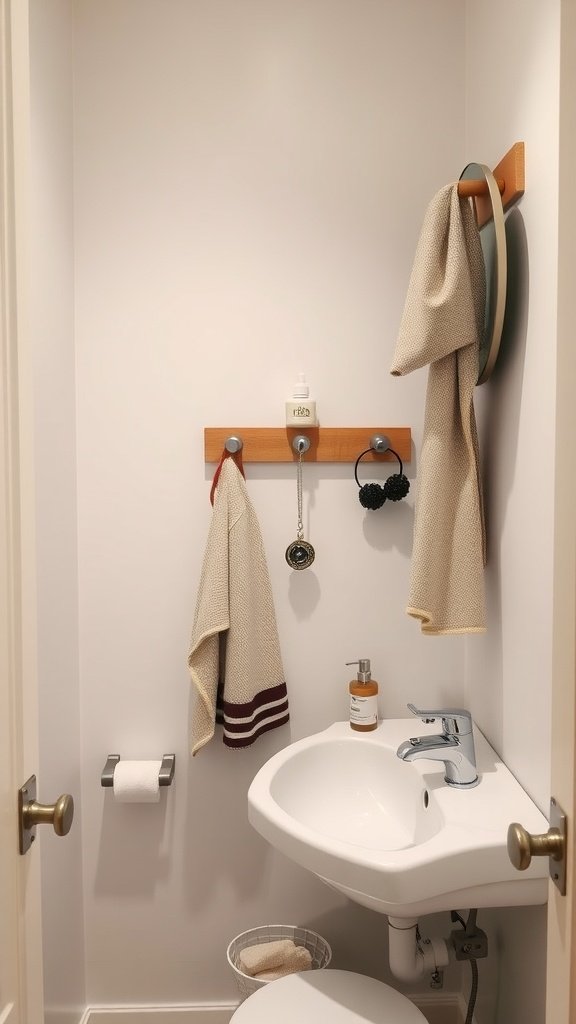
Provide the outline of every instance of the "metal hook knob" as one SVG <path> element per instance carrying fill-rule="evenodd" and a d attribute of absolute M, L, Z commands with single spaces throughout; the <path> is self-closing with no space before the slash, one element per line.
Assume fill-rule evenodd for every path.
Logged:
<path fill-rule="evenodd" d="M 297 435 L 293 438 L 292 445 L 293 449 L 298 455 L 303 454 L 309 450 L 310 446 L 310 439 L 305 435 Z"/>
<path fill-rule="evenodd" d="M 370 442 L 370 448 L 377 452 L 382 454 L 388 450 L 390 446 L 389 438 L 385 435 L 380 435 L 376 434 L 371 437 Z"/>

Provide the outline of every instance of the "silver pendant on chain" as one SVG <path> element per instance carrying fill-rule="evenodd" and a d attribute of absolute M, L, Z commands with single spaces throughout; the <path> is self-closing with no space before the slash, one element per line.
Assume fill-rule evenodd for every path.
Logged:
<path fill-rule="evenodd" d="M 307 568 L 313 563 L 315 556 L 315 551 L 311 544 L 300 538 L 298 538 L 290 544 L 286 550 L 285 556 L 288 564 L 295 570 L 301 570 Z"/>
<path fill-rule="evenodd" d="M 308 438 L 298 437 L 293 442 L 299 457 L 297 468 L 297 491 L 298 513 L 297 535 L 295 540 L 286 549 L 285 556 L 287 563 L 295 570 L 302 570 L 308 568 L 313 562 L 315 558 L 315 552 L 313 546 L 303 539 L 302 506 L 302 460 L 304 451 L 309 447 Z"/>

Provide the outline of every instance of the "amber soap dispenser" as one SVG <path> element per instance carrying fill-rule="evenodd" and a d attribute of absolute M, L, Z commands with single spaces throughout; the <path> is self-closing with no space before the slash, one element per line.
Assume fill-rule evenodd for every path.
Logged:
<path fill-rule="evenodd" d="M 349 685 L 350 701 L 350 725 L 353 730 L 360 731 L 371 731 L 377 728 L 378 722 L 378 705 L 377 701 L 378 689 L 378 683 L 371 678 L 370 659 L 359 659 L 358 661 L 346 663 L 347 665 L 358 664 L 357 678 L 351 681 Z"/>

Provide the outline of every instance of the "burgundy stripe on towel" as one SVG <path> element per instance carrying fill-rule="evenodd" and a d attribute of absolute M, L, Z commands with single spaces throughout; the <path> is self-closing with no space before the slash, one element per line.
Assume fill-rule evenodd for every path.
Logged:
<path fill-rule="evenodd" d="M 217 707 L 222 710 L 225 716 L 231 718 L 247 718 L 254 714 L 257 709 L 263 705 L 276 701 L 287 699 L 287 690 L 285 682 L 273 687 L 260 691 L 249 701 L 245 703 L 238 703 L 227 701 L 223 699 L 223 684 L 219 683 L 217 698 Z"/>
<path fill-rule="evenodd" d="M 278 685 L 259 692 L 249 702 L 235 703 L 223 699 L 222 692 L 223 686 L 219 686 L 217 698 L 216 723 L 224 725 L 223 743 L 230 747 L 248 747 L 263 733 L 287 723 L 289 719 L 287 690 L 285 682 Z"/>
<path fill-rule="evenodd" d="M 224 744 L 230 747 L 237 748 L 248 747 L 261 735 L 265 732 L 282 725 L 286 724 L 289 720 L 289 714 L 276 721 L 263 723 L 250 737 L 230 736 L 224 734 L 223 740 Z"/>
<path fill-rule="evenodd" d="M 260 722 L 269 720 L 288 713 L 288 703 L 286 699 L 280 703 L 275 703 L 273 707 L 264 709 L 247 721 L 238 722 L 231 719 L 220 711 L 217 711 L 216 720 L 219 724 L 224 724 L 229 733 L 243 734 L 247 732 L 252 732 Z"/>

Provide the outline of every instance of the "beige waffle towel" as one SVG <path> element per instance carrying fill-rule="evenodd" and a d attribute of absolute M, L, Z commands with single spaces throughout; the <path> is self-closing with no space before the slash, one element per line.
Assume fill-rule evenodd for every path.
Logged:
<path fill-rule="evenodd" d="M 277 980 L 290 974 L 304 972 L 312 969 L 312 958 L 310 952 L 304 947 L 295 947 L 295 950 L 291 957 L 281 966 L 274 969 L 259 971 L 255 976 L 258 980 L 272 981 Z"/>
<path fill-rule="evenodd" d="M 420 619 L 422 632 L 429 634 L 477 633 L 485 631 L 483 566 L 485 562 L 485 539 L 473 394 L 478 375 L 478 350 L 484 318 L 485 290 L 484 265 L 479 235 L 470 201 L 458 198 L 457 184 L 444 187 L 429 204 L 421 231 L 391 372 L 401 376 L 430 363 L 416 507 L 408 614 Z"/>
<path fill-rule="evenodd" d="M 288 721 L 288 700 L 281 659 L 272 594 L 259 525 L 242 476 L 233 459 L 225 458 L 220 475 L 199 588 L 188 662 L 192 683 L 198 692 L 192 720 L 192 753 L 196 754 L 213 736 L 216 720 L 224 725 L 223 742 L 230 747 L 250 746 L 259 735 Z"/>
<path fill-rule="evenodd" d="M 283 975 L 310 969 L 312 960 L 309 950 L 304 947 L 298 946 L 290 939 L 269 941 L 246 947 L 239 953 L 239 966 L 246 974 L 266 980 L 272 980 Z M 274 974 L 274 979 L 269 975 Z"/>

